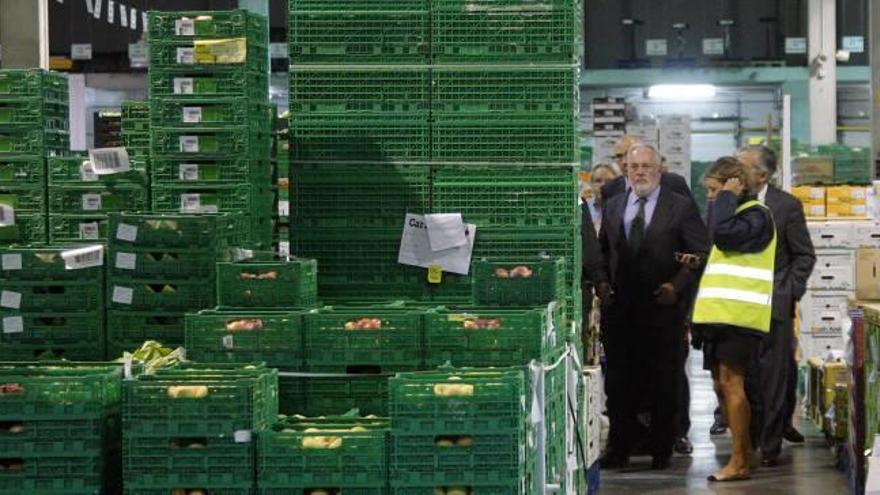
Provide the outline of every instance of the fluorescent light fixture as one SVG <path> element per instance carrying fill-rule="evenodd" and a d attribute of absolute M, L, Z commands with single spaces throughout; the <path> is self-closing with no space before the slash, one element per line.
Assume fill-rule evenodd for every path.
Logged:
<path fill-rule="evenodd" d="M 651 86 L 648 91 L 648 97 L 654 99 L 687 100 L 709 99 L 714 97 L 717 91 L 715 85 L 705 84 L 662 84 Z"/>

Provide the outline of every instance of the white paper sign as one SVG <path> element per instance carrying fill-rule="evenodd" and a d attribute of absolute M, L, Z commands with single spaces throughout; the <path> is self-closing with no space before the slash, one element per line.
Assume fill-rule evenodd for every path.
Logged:
<path fill-rule="evenodd" d="M 11 205 L 0 203 L 0 227 L 7 227 L 15 225 L 15 213 L 14 209 Z"/>
<path fill-rule="evenodd" d="M 278 215 L 283 217 L 289 216 L 290 206 L 290 202 L 286 200 L 282 200 L 278 202 Z"/>
<path fill-rule="evenodd" d="M 467 229 L 460 213 L 451 213 L 449 214 L 431 214 L 425 215 L 425 223 L 427 227 L 430 246 L 433 251 L 440 251 L 466 245 L 469 241 L 466 233 Z"/>
<path fill-rule="evenodd" d="M 95 182 L 99 180 L 98 176 L 95 172 L 91 161 L 85 160 L 80 166 L 80 177 L 83 182 Z"/>
<path fill-rule="evenodd" d="M 234 336 L 232 335 L 226 335 L 222 337 L 222 344 L 225 350 L 232 350 L 234 347 Z"/>
<path fill-rule="evenodd" d="M 275 59 L 288 59 L 288 45 L 285 43 L 270 43 L 269 52 L 270 50 L 270 58 Z"/>
<path fill-rule="evenodd" d="M 107 148 L 93 149 L 89 150 L 89 160 L 95 174 L 100 175 L 107 175 L 127 172 L 131 170 L 131 166 L 128 153 L 126 147 Z"/>
<path fill-rule="evenodd" d="M 79 223 L 79 238 L 83 240 L 94 240 L 99 239 L 100 235 L 99 230 L 99 226 L 98 222 L 88 222 L 84 223 Z"/>
<path fill-rule="evenodd" d="M 290 256 L 290 242 L 288 241 L 279 241 L 278 249 L 278 253 L 280 257 L 286 257 Z"/>
<path fill-rule="evenodd" d="M 201 123 L 202 119 L 202 107 L 183 107 L 183 123 Z"/>
<path fill-rule="evenodd" d="M 117 239 L 130 242 L 134 242 L 137 238 L 138 228 L 132 225 L 121 223 L 117 226 L 117 231 L 116 235 Z"/>
<path fill-rule="evenodd" d="M 82 269 L 103 266 L 103 255 L 104 249 L 103 245 L 94 245 L 61 252 L 61 256 L 65 262 L 65 269 L 70 270 Z"/>
<path fill-rule="evenodd" d="M 148 49 L 146 44 L 142 42 L 138 43 L 132 43 L 128 45 L 128 53 L 131 67 L 140 68 L 148 66 Z M 132 17 L 132 19 L 136 19 L 136 17 Z"/>
<path fill-rule="evenodd" d="M 22 256 L 16 253 L 14 254 L 3 254 L 0 258 L 0 264 L 2 264 L 2 270 L 22 270 Z"/>
<path fill-rule="evenodd" d="M 0 305 L 4 308 L 15 309 L 19 309 L 21 305 L 22 294 L 18 292 L 3 290 L 0 294 Z"/>
<path fill-rule="evenodd" d="M 398 263 L 426 268 L 435 265 L 440 265 L 445 272 L 467 275 L 470 267 L 470 261 L 476 234 L 476 225 L 468 224 L 468 244 L 454 248 L 436 252 L 431 249 L 428 234 L 427 226 L 423 215 L 407 214 L 400 245 Z"/>
<path fill-rule="evenodd" d="M 723 38 L 704 38 L 702 44 L 703 55 L 724 55 L 724 42 Z"/>
<path fill-rule="evenodd" d="M 177 63 L 180 64 L 190 65 L 195 64 L 195 55 L 193 47 L 177 47 Z"/>
<path fill-rule="evenodd" d="M 666 56 L 668 52 L 668 43 L 666 39 L 647 39 L 646 42 L 646 54 L 649 56 Z"/>
<path fill-rule="evenodd" d="M 179 136 L 179 148 L 180 152 L 187 153 L 199 153 L 199 136 Z"/>
<path fill-rule="evenodd" d="M 23 317 L 19 316 L 13 317 L 4 317 L 2 323 L 3 321 L 3 334 L 23 333 Z"/>
<path fill-rule="evenodd" d="M 844 36 L 842 39 L 842 49 L 848 51 L 852 53 L 864 53 L 864 48 L 865 40 L 863 36 Z"/>
<path fill-rule="evenodd" d="M 176 35 L 181 36 L 195 36 L 195 29 L 194 20 L 190 18 L 184 17 L 175 21 L 175 31 Z"/>
<path fill-rule="evenodd" d="M 179 179 L 183 181 L 197 181 L 199 178 L 199 165 L 195 164 L 179 164 Z"/>
<path fill-rule="evenodd" d="M 238 430 L 234 432 L 234 439 L 235 443 L 250 443 L 252 440 L 252 434 L 251 430 Z"/>
<path fill-rule="evenodd" d="M 92 60 L 92 45 L 87 43 L 82 44 L 71 44 L 71 60 Z"/>
<path fill-rule="evenodd" d="M 101 209 L 102 203 L 100 194 L 90 193 L 82 195 L 82 211 L 97 211 Z"/>
<path fill-rule="evenodd" d="M 136 266 L 136 259 L 137 257 L 135 253 L 117 252 L 115 263 L 115 267 L 119 269 L 130 270 L 135 270 Z"/>
<path fill-rule="evenodd" d="M 193 94 L 194 90 L 194 82 L 193 78 L 173 78 L 173 86 L 174 94 Z"/>
<path fill-rule="evenodd" d="M 806 38 L 800 37 L 789 37 L 785 39 L 785 54 L 807 54 L 807 42 Z"/>
<path fill-rule="evenodd" d="M 182 213 L 198 213 L 202 212 L 201 203 L 201 195 L 196 193 L 189 193 L 185 194 L 181 194 L 180 199 L 180 209 Z"/>
<path fill-rule="evenodd" d="M 128 287 L 114 286 L 112 297 L 112 301 L 116 303 L 129 305 L 132 304 L 133 298 L 133 289 Z"/>

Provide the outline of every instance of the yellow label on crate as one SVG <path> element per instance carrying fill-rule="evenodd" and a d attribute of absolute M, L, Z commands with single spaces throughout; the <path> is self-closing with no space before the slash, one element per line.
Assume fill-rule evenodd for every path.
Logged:
<path fill-rule="evenodd" d="M 196 64 L 241 64 L 245 63 L 247 56 L 247 42 L 246 38 L 233 38 L 231 39 L 209 40 L 200 40 L 194 42 L 194 56 Z"/>
<path fill-rule="evenodd" d="M 442 281 L 442 276 L 443 270 L 440 265 L 431 265 L 428 269 L 428 276 L 427 278 L 429 283 L 436 284 L 440 284 Z"/>

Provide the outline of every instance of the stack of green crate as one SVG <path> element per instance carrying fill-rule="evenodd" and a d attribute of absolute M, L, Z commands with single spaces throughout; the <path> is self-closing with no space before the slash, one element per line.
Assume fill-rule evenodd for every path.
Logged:
<path fill-rule="evenodd" d="M 149 101 L 127 100 L 122 103 L 122 139 L 132 165 L 132 169 L 149 173 L 150 133 L 150 105 Z"/>
<path fill-rule="evenodd" d="M 119 448 L 121 428 L 121 367 L 54 363 L 50 367 L 32 363 L 11 365 L 0 363 L 0 382 L 4 383 L 0 405 L 0 422 L 3 426 L 0 442 L 1 461 L 0 492 L 5 495 L 33 494 L 120 493 L 122 488 Z"/>
<path fill-rule="evenodd" d="M 77 268 L 76 260 L 66 261 L 62 256 L 64 249 L 56 247 L 35 248 L 23 247 L 0 248 L 0 316 L 2 320 L 2 332 L 0 336 L 0 360 L 31 360 L 39 358 L 61 358 L 71 360 L 100 360 L 105 358 L 104 289 L 104 265 L 82 268 Z"/>
<path fill-rule="evenodd" d="M 168 346 L 178 346 L 184 344 L 184 314 L 215 307 L 216 262 L 232 259 L 240 239 L 241 224 L 229 214 L 211 215 L 111 214 L 109 225 L 107 275 L 108 279 L 106 295 L 107 305 L 108 353 L 110 357 L 119 356 L 123 351 L 135 349 L 147 340 L 157 340 Z"/>
<path fill-rule="evenodd" d="M 852 147 L 840 144 L 818 146 L 817 150 L 819 154 L 832 156 L 834 163 L 834 184 L 869 184 L 873 178 L 873 170 L 869 148 L 859 147 Z"/>
<path fill-rule="evenodd" d="M 107 239 L 108 215 L 113 212 L 132 211 L 146 211 L 150 209 L 148 179 L 144 169 L 133 168 L 128 172 L 104 175 L 95 174 L 88 156 L 80 155 L 74 155 L 66 157 L 51 157 L 47 159 L 49 192 L 49 233 L 51 242 L 75 242 L 83 240 L 98 240 L 103 241 Z"/>
<path fill-rule="evenodd" d="M 201 493 L 252 495 L 256 488 L 256 443 L 259 434 L 275 423 L 277 412 L 277 372 L 260 364 L 254 365 L 182 364 L 171 368 L 161 369 L 151 375 L 141 375 L 125 383 L 123 390 L 123 443 L 122 452 L 125 495 L 166 495 L 170 493 L 192 493 L 198 489 Z"/>
<path fill-rule="evenodd" d="M 47 242 L 46 157 L 66 155 L 69 151 L 69 104 L 67 76 L 39 69 L 0 71 L 0 242 Z"/>
<path fill-rule="evenodd" d="M 275 195 L 275 209 L 273 215 L 273 250 L 280 256 L 286 256 L 290 254 L 290 232 L 290 201 L 289 184 L 290 180 L 289 137 L 288 118 L 286 114 L 276 119 L 275 149 L 273 160 L 273 172 Z"/>
<path fill-rule="evenodd" d="M 152 208 L 158 212 L 193 213 L 235 212 L 247 218 L 248 242 L 255 247 L 268 250 L 271 242 L 272 177 L 270 160 L 271 156 L 273 112 L 268 99 L 268 29 L 266 19 L 243 10 L 194 12 L 149 12 L 150 66 L 151 164 Z"/>
<path fill-rule="evenodd" d="M 527 438 L 528 432 L 527 421 L 530 398 L 523 368 L 487 370 L 457 370 L 399 374 L 390 380 L 391 396 L 390 412 L 391 426 L 391 488 L 394 495 L 419 495 L 427 493 L 481 493 L 514 494 L 531 492 L 527 477 L 529 453 L 533 448 Z"/>

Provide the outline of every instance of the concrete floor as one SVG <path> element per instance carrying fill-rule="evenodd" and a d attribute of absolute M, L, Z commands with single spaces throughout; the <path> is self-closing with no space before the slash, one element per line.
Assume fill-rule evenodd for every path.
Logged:
<path fill-rule="evenodd" d="M 785 444 L 780 466 L 773 468 L 759 468 L 759 458 L 755 458 L 755 467 L 751 480 L 727 484 L 721 483 L 708 484 L 706 478 L 727 461 L 730 451 L 730 436 L 710 437 L 708 431 L 712 423 L 716 400 L 708 372 L 702 370 L 702 352 L 692 350 L 689 362 L 691 393 L 691 412 L 692 428 L 689 436 L 694 446 L 694 453 L 690 456 L 675 455 L 671 469 L 660 472 L 650 471 L 650 457 L 636 457 L 631 460 L 631 467 L 625 470 L 601 472 L 600 495 L 637 495 L 648 494 L 663 495 L 696 494 L 741 495 L 833 495 L 849 493 L 845 475 L 834 468 L 835 459 L 817 429 L 807 420 L 800 421 L 798 427 L 807 437 L 807 443 L 800 445 Z"/>

